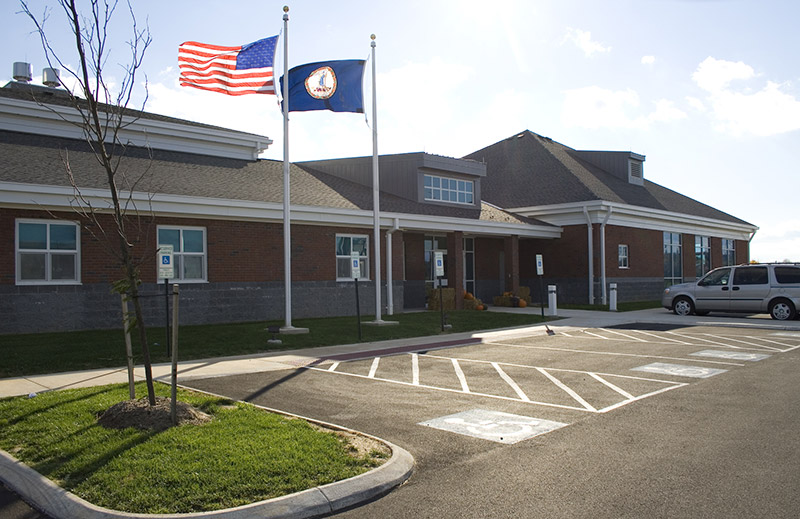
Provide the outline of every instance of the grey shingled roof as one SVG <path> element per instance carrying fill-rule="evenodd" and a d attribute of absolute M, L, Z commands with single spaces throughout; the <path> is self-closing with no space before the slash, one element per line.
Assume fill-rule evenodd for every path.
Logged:
<path fill-rule="evenodd" d="M 127 189 L 139 180 L 136 191 L 175 195 L 273 203 L 283 203 L 283 165 L 281 161 L 268 160 L 248 161 L 168 151 L 128 147 L 120 171 L 126 181 L 119 184 L 120 189 Z M 71 187 L 65 171 L 64 158 L 68 160 L 77 185 L 82 188 L 107 189 L 105 175 L 86 141 L 5 131 L 0 131 L 0 155 L 4 162 L 0 172 L 0 181 Z M 372 189 L 340 178 L 292 164 L 291 169 L 291 204 L 354 210 L 373 210 Z M 545 223 L 512 214 L 486 204 L 479 210 L 418 203 L 382 192 L 380 211 L 521 224 L 550 225 Z"/>
<path fill-rule="evenodd" d="M 464 158 L 485 162 L 487 167 L 487 175 L 482 184 L 482 199 L 505 208 L 514 208 L 597 201 L 606 201 L 747 225 L 753 225 L 738 218 L 645 179 L 643 186 L 634 185 L 578 157 L 574 149 L 529 131 L 525 131 L 468 155 Z"/>

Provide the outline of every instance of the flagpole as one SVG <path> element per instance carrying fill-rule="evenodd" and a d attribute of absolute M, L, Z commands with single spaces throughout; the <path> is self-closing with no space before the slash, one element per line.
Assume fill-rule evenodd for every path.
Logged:
<path fill-rule="evenodd" d="M 379 202 L 379 170 L 377 124 L 376 70 L 375 52 L 376 44 L 376 37 L 373 33 L 371 37 L 372 77 L 372 111 L 373 119 L 372 123 L 373 149 L 373 208 L 374 224 L 373 237 L 375 276 L 375 315 L 376 323 L 382 323 L 381 314 L 381 252 Z"/>
<path fill-rule="evenodd" d="M 283 94 L 283 131 L 284 135 L 283 150 L 284 159 L 283 164 L 283 181 L 284 185 L 283 196 L 283 213 L 284 261 L 285 319 L 285 330 L 293 329 L 292 323 L 291 282 L 291 235 L 290 212 L 290 171 L 289 154 L 288 83 L 288 33 L 289 7 L 285 5 L 283 18 L 284 26 L 284 71 Z"/>

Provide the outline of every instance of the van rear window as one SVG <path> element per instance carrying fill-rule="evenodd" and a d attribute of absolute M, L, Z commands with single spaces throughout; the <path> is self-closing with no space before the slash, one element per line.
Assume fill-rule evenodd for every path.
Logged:
<path fill-rule="evenodd" d="M 775 274 L 777 282 L 783 284 L 800 284 L 800 267 L 784 266 L 786 267 L 775 267 Z"/>

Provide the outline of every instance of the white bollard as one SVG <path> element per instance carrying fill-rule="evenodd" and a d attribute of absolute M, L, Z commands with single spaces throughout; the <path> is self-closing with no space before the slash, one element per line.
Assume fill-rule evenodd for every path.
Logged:
<path fill-rule="evenodd" d="M 609 285 L 610 289 L 610 302 L 609 300 L 610 311 L 617 311 L 617 283 L 612 283 Z"/>
<path fill-rule="evenodd" d="M 551 316 L 557 316 L 557 300 L 556 285 L 548 285 L 548 314 Z"/>

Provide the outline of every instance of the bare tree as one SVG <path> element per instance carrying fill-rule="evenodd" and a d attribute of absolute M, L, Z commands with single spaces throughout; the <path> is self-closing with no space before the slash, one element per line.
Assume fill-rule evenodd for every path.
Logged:
<path fill-rule="evenodd" d="M 104 227 L 103 211 L 95 207 L 80 192 L 66 153 L 62 155 L 66 171 L 75 192 L 76 212 L 93 224 L 91 233 L 106 243 L 119 261 L 124 276 L 114 284 L 115 290 L 127 295 L 134 305 L 132 320 L 137 328 L 145 368 L 149 404 L 156 405 L 147 335 L 140 302 L 139 286 L 141 282 L 139 267 L 146 258 L 154 256 L 155 250 L 137 258 L 134 252 L 134 246 L 144 227 L 142 217 L 133 197 L 134 192 L 147 172 L 141 172 L 133 177 L 121 167 L 129 143 L 122 141 L 120 131 L 135 121 L 135 111 L 128 110 L 145 53 L 152 40 L 147 26 L 140 28 L 129 0 L 127 6 L 131 23 L 131 36 L 127 43 L 130 54 L 128 63 L 121 65 L 124 75 L 117 89 L 112 89 L 104 73 L 110 54 L 110 24 L 119 4 L 118 0 L 88 0 L 85 14 L 78 6 L 76 0 L 58 0 L 58 5 L 64 13 L 74 36 L 78 65 L 72 68 L 66 64 L 68 60 L 53 49 L 45 31 L 45 24 L 52 11 L 47 8 L 40 17 L 34 15 L 25 0 L 21 0 L 22 12 L 32 20 L 41 39 L 48 63 L 52 68 L 55 64 L 76 82 L 73 90 L 67 89 L 70 102 L 80 115 L 79 125 L 101 168 L 105 172 L 109 193 L 113 225 Z"/>

